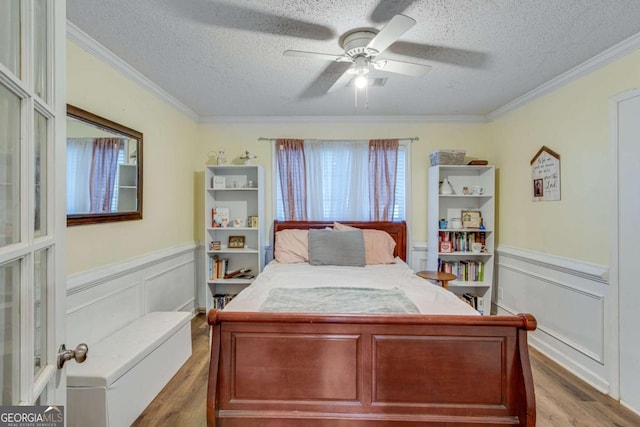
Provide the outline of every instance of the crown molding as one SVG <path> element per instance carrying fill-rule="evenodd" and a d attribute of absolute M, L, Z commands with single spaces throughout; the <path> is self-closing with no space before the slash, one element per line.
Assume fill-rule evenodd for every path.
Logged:
<path fill-rule="evenodd" d="M 67 20 L 67 39 L 73 42 L 86 51 L 111 66 L 143 88 L 154 94 L 162 100 L 195 121 L 200 121 L 200 116 L 195 112 L 138 71 L 71 22 Z"/>
<path fill-rule="evenodd" d="M 486 116 L 480 115 L 412 115 L 408 116 L 223 116 L 205 116 L 200 119 L 200 123 L 215 124 L 254 123 L 304 123 L 412 123 L 431 123 L 435 122 L 440 123 L 450 122 L 467 123 L 485 123 L 488 121 Z"/>
<path fill-rule="evenodd" d="M 597 55 L 591 58 L 568 71 L 543 84 L 497 109 L 489 113 L 486 117 L 489 122 L 494 120 L 540 97 L 552 92 L 613 62 L 623 57 L 640 48 L 640 32 Z"/>

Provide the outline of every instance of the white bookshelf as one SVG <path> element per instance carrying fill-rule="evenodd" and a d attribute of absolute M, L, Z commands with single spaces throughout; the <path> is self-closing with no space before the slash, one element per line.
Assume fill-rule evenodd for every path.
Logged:
<path fill-rule="evenodd" d="M 137 164 L 119 164 L 118 193 L 117 208 L 118 212 L 128 212 L 137 210 Z"/>
<path fill-rule="evenodd" d="M 206 282 L 206 307 L 207 311 L 214 307 L 214 295 L 235 295 L 251 283 L 255 278 L 236 278 L 212 277 L 212 263 L 214 259 L 227 260 L 227 272 L 243 269 L 251 269 L 248 274 L 255 277 L 261 272 L 264 266 L 264 172 L 262 166 L 223 165 L 225 166 L 206 166 L 204 175 L 205 199 L 205 234 L 204 238 L 206 258 L 204 275 Z M 227 227 L 221 227 L 219 222 L 214 226 L 214 210 L 217 214 L 220 209 L 227 209 L 229 216 Z M 230 236 L 244 236 L 244 248 L 229 248 L 228 243 Z M 249 216 L 258 216 L 258 227 L 251 227 Z M 214 177 L 224 178 L 224 187 L 214 185 Z M 242 221 L 241 226 L 234 227 L 232 221 L 237 218 Z M 215 250 L 212 246 L 213 241 L 220 241 L 220 248 Z"/>
<path fill-rule="evenodd" d="M 449 282 L 449 290 L 459 295 L 470 294 L 477 297 L 479 306 L 481 306 L 483 314 L 491 314 L 491 301 L 492 303 L 495 239 L 495 167 L 490 165 L 484 166 L 451 165 L 430 166 L 428 188 L 428 236 L 427 269 L 433 271 L 440 270 L 443 262 L 450 263 L 459 268 L 463 265 L 467 266 L 473 264 L 475 270 L 482 263 L 482 277 L 469 277 L 465 280 L 457 279 Z M 483 233 L 485 248 L 481 253 L 474 253 L 462 245 L 462 249 L 451 252 L 440 252 L 440 241 L 443 233 L 447 233 L 451 239 L 455 235 L 477 238 Z M 466 210 L 480 211 L 483 228 L 452 228 L 451 218 Z M 455 194 L 440 194 L 440 184 L 447 177 Z M 439 227 L 439 220 L 445 218 L 448 222 L 448 226 L 445 230 Z M 480 194 L 471 192 L 474 186 L 484 187 L 484 192 Z M 464 186 L 468 189 L 468 195 L 463 192 Z"/>

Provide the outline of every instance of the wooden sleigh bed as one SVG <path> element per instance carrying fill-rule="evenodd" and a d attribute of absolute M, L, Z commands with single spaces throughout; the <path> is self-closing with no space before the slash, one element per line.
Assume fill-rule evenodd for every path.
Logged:
<path fill-rule="evenodd" d="M 208 426 L 266 427 L 273 426 L 317 427 L 322 426 L 474 426 L 535 425 L 535 399 L 527 343 L 527 332 L 536 329 L 536 321 L 532 315 L 498 316 L 281 313 L 218 311 L 212 310 L 207 314 L 212 333 L 207 403 Z M 386 230 L 397 242 L 396 255 L 404 260 L 406 256 L 406 225 L 402 223 L 347 223 L 358 228 L 372 228 Z M 321 228 L 332 224 L 321 222 L 275 222 L 274 233 L 289 228 Z"/>

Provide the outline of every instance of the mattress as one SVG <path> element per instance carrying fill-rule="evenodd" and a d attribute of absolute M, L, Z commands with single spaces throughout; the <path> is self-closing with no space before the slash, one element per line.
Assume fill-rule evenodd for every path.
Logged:
<path fill-rule="evenodd" d="M 440 314 L 479 315 L 479 313 L 451 292 L 415 275 L 408 265 L 398 257 L 394 264 L 368 265 L 364 267 L 334 266 L 313 266 L 307 263 L 298 263 L 284 264 L 273 261 L 267 265 L 262 273 L 257 276 L 253 283 L 242 291 L 230 302 L 225 307 L 224 311 L 260 311 L 272 292 L 282 292 L 287 289 L 335 288 L 397 290 L 401 291 L 415 306 L 421 314 Z"/>

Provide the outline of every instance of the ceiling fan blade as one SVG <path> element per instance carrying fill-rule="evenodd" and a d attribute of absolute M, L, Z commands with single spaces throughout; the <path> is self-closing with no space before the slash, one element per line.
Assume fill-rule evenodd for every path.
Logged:
<path fill-rule="evenodd" d="M 330 40 L 335 37 L 333 29 L 313 22 L 291 18 L 233 4 L 207 0 L 191 0 L 187 6 L 181 2 L 165 2 L 173 8 L 176 14 L 206 25 L 243 30 L 258 33 L 263 33 L 308 39 L 321 40 Z"/>
<path fill-rule="evenodd" d="M 376 69 L 383 71 L 400 74 L 412 76 L 423 76 L 431 70 L 431 66 L 427 65 L 407 62 L 392 60 L 380 60 L 372 63 Z"/>
<path fill-rule="evenodd" d="M 311 99 L 320 97 L 326 95 L 329 90 L 346 71 L 351 68 L 351 64 L 340 62 L 330 62 L 327 66 L 316 78 L 311 84 L 308 85 L 298 97 L 298 99 Z"/>
<path fill-rule="evenodd" d="M 321 53 L 311 52 L 292 50 L 288 50 L 283 52 L 283 56 L 301 57 L 315 59 L 325 60 L 339 62 L 351 62 L 350 59 L 343 55 L 334 55 Z"/>
<path fill-rule="evenodd" d="M 407 8 L 413 4 L 417 0 L 380 0 L 378 4 L 371 14 L 370 17 L 371 20 L 376 23 L 382 23 L 387 22 L 392 19 L 395 15 L 403 13 Z"/>
<path fill-rule="evenodd" d="M 349 73 L 349 69 L 347 69 L 335 82 L 327 91 L 329 93 L 333 92 L 340 89 L 344 88 L 349 81 L 353 78 L 353 74 Z"/>
<path fill-rule="evenodd" d="M 436 62 L 455 65 L 472 68 L 483 68 L 485 64 L 489 59 L 489 55 L 483 52 L 465 49 L 442 46 L 415 43 L 402 41 L 399 41 L 388 48 L 388 52 L 392 52 L 396 54 L 418 58 L 427 60 L 431 62 Z"/>
<path fill-rule="evenodd" d="M 416 20 L 404 15 L 395 15 L 378 33 L 369 43 L 366 48 L 374 50 L 378 52 L 378 54 L 384 51 L 388 47 L 395 42 L 412 27 L 416 24 Z"/>

